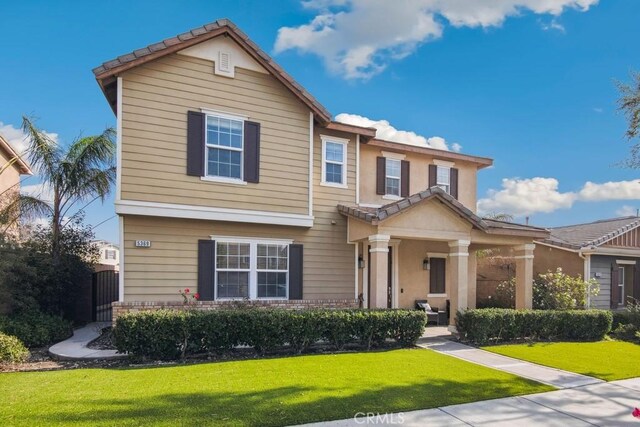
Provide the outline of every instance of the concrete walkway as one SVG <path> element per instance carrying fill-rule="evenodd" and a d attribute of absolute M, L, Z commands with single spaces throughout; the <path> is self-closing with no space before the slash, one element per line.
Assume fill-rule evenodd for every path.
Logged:
<path fill-rule="evenodd" d="M 640 426 L 640 419 L 632 417 L 633 408 L 640 406 L 640 378 L 605 383 L 600 383 L 543 393 L 484 401 L 425 410 L 375 416 L 369 416 L 358 414 L 358 418 L 310 424 L 306 426 L 323 427 L 336 427 L 377 425 L 427 426 L 431 427 L 446 426 L 592 426 Z"/>
<path fill-rule="evenodd" d="M 116 353 L 116 350 L 101 350 L 91 349 L 87 347 L 89 343 L 99 337 L 102 330 L 106 327 L 110 326 L 110 322 L 95 322 L 74 330 L 73 337 L 49 347 L 49 354 L 55 358 L 65 360 L 81 360 L 104 359 L 110 359 L 126 357 L 126 355 Z"/>
<path fill-rule="evenodd" d="M 566 389 L 605 382 L 599 379 L 544 366 L 500 355 L 445 339 L 436 337 L 437 338 L 423 338 L 418 342 L 418 346 L 470 362 L 506 372 L 553 386 L 560 389 Z"/>

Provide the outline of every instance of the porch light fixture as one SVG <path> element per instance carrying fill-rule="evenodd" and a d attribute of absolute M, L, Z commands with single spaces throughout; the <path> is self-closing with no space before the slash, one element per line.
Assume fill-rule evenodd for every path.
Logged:
<path fill-rule="evenodd" d="M 359 256 L 358 261 L 358 268 L 360 269 L 364 269 L 365 265 L 364 260 L 362 256 Z"/>
<path fill-rule="evenodd" d="M 423 266 L 423 270 L 429 270 L 430 268 L 429 258 L 424 258 L 422 265 Z"/>

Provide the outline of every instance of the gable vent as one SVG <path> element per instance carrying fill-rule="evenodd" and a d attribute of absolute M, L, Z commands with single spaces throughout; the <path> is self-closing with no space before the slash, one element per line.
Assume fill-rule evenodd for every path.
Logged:
<path fill-rule="evenodd" d="M 235 68 L 232 62 L 232 57 L 230 52 L 224 51 L 219 51 L 218 56 L 218 61 L 216 61 L 214 70 L 215 74 L 233 78 L 235 73 L 234 74 Z"/>

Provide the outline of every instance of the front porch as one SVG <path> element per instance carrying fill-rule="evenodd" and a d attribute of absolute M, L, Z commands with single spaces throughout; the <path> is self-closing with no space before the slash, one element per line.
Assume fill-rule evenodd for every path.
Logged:
<path fill-rule="evenodd" d="M 348 217 L 349 241 L 356 244 L 359 268 L 358 275 L 358 291 L 366 308 L 415 308 L 416 300 L 427 300 L 432 307 L 441 311 L 449 309 L 449 324 L 454 325 L 456 311 L 475 307 L 476 295 L 476 264 L 478 251 L 500 247 L 510 247 L 514 249 L 516 262 L 516 307 L 523 309 L 532 307 L 533 258 L 533 238 L 549 234 L 543 229 L 480 218 L 437 187 L 380 208 L 370 208 L 339 206 L 339 211 Z"/>

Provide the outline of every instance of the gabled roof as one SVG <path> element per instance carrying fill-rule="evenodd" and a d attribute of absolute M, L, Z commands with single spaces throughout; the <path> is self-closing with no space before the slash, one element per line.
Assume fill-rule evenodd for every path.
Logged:
<path fill-rule="evenodd" d="M 0 134 L 0 152 L 3 152 L 7 158 L 11 162 L 12 159 L 16 159 L 15 160 L 12 165 L 17 168 L 20 174 L 29 175 L 34 175 L 31 169 L 24 159 L 20 156 L 6 140 Z M 0 164 L 0 170 L 6 165 Z"/>
<path fill-rule="evenodd" d="M 640 226 L 640 218 L 635 216 L 624 217 L 601 220 L 590 223 L 551 228 L 551 236 L 541 242 L 557 246 L 565 247 L 569 249 L 578 249 L 591 246 L 599 246 L 631 230 Z"/>
<path fill-rule="evenodd" d="M 93 69 L 94 74 L 113 109 L 116 113 L 116 105 L 117 89 L 115 85 L 117 75 L 122 72 L 213 38 L 223 35 L 231 38 L 255 60 L 266 69 L 306 105 L 310 108 L 318 122 L 324 126 L 331 123 L 331 114 L 308 92 L 287 73 L 266 53 L 233 23 L 227 19 L 221 19 L 176 36 L 120 56 Z"/>
<path fill-rule="evenodd" d="M 338 210 L 341 214 L 351 217 L 376 225 L 423 202 L 434 199 L 438 200 L 465 220 L 472 224 L 473 227 L 489 233 L 513 232 L 527 234 L 533 234 L 537 237 L 544 237 L 548 236 L 548 231 L 543 228 L 482 218 L 475 214 L 456 199 L 437 186 L 426 190 L 390 204 L 377 208 L 371 208 L 359 206 L 338 205 Z"/>

